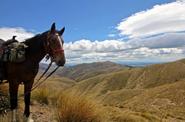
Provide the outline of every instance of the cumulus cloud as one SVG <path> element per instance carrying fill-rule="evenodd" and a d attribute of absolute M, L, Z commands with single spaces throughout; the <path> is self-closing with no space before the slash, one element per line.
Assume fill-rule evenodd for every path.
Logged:
<path fill-rule="evenodd" d="M 24 28 L 19 27 L 15 28 L 3 27 L 4 28 L 0 28 L 0 38 L 4 40 L 8 40 L 8 39 L 12 38 L 12 36 L 16 35 L 18 40 L 22 41 L 27 38 L 29 38 L 33 36 L 34 36 L 34 34 L 25 30 Z"/>
<path fill-rule="evenodd" d="M 131 47 L 146 47 L 154 49 L 155 48 L 177 48 L 185 46 L 185 33 L 167 33 L 165 34 L 164 34 L 148 38 L 140 39 L 132 39 L 127 42 L 131 45 L 133 46 Z"/>
<path fill-rule="evenodd" d="M 119 62 L 117 61 L 133 60 L 135 61 L 147 59 L 154 59 L 158 60 L 163 59 L 163 61 L 176 60 L 180 58 L 185 57 L 185 41 L 181 42 L 181 41 L 175 45 L 174 46 L 174 41 L 182 39 L 185 35 L 177 34 L 172 34 L 168 35 L 161 35 L 157 37 L 153 37 L 142 40 L 133 39 L 126 42 L 119 40 L 110 40 L 100 41 L 80 40 L 73 43 L 72 42 L 68 43 L 65 44 L 66 56 L 68 60 L 68 62 L 73 63 L 91 62 L 98 61 L 106 61 L 106 60 Z M 161 46 L 161 39 L 165 40 L 164 41 Z M 174 38 L 169 38 L 172 36 Z"/>
<path fill-rule="evenodd" d="M 127 18 L 122 20 L 122 22 L 120 22 L 116 28 L 119 30 L 121 35 L 126 35 L 130 37 L 128 38 L 137 38 L 146 37 L 163 33 L 178 32 L 185 31 L 185 13 L 184 15 L 185 7 L 185 1 L 183 0 L 179 1 L 178 1 L 170 3 L 159 5 L 154 6 L 153 8 L 148 10 L 139 12 Z"/>
<path fill-rule="evenodd" d="M 65 45 L 65 49 L 70 51 L 74 51 L 89 52 L 107 52 L 112 51 L 125 49 L 130 48 L 130 46 L 126 44 L 126 42 L 118 40 L 110 40 L 98 41 L 94 41 L 86 40 L 82 39 L 82 40 L 75 41 L 74 43 L 70 42 L 71 43 L 66 43 Z"/>
<path fill-rule="evenodd" d="M 125 19 L 118 24 L 117 28 L 120 32 L 121 35 L 126 35 L 130 38 L 126 41 L 123 39 L 113 39 L 116 34 L 111 34 L 107 35 L 113 40 L 91 40 L 85 39 L 77 40 L 73 42 L 67 42 L 64 44 L 65 54 L 66 52 L 67 63 L 79 63 L 101 61 L 108 61 L 106 60 L 118 62 L 123 61 L 129 61 L 154 60 L 161 61 L 159 60 L 167 61 L 176 60 L 185 57 L 185 13 L 184 15 L 185 7 L 185 0 L 182 0 L 174 2 L 155 6 L 151 9 L 137 13 Z M 0 28 L 0 38 L 5 40 L 10 39 L 13 35 L 17 35 L 18 39 L 22 40 L 31 37 L 35 34 L 28 32 L 22 28 Z"/>

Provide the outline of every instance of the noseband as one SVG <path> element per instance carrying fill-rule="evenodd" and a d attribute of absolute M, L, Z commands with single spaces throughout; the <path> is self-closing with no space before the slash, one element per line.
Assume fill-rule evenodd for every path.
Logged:
<path fill-rule="evenodd" d="M 59 53 L 64 53 L 64 49 L 62 48 L 58 48 L 54 49 L 50 47 L 52 46 L 50 46 L 52 42 L 52 36 L 54 36 L 49 33 L 51 32 L 48 32 L 47 35 L 47 37 L 45 41 L 44 42 L 44 48 L 46 52 L 49 56 L 50 57 L 53 59 L 55 55 L 57 55 Z M 60 43 L 59 41 L 58 43 Z"/>

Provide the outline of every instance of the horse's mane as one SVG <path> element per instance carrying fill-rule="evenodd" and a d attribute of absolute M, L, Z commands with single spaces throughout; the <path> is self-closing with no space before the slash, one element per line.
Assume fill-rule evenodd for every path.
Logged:
<path fill-rule="evenodd" d="M 44 38 L 44 35 L 46 35 L 48 31 L 45 32 L 40 34 L 38 34 L 33 37 L 26 39 L 23 43 L 27 44 L 32 43 L 34 42 L 32 41 L 38 41 Z"/>
<path fill-rule="evenodd" d="M 28 47 L 29 52 L 28 50 L 28 52 L 32 53 L 36 52 L 41 48 L 43 48 L 43 41 L 46 40 L 46 35 L 48 31 L 45 32 L 41 34 L 38 34 L 33 37 L 26 39 L 23 43 L 27 45 Z"/>

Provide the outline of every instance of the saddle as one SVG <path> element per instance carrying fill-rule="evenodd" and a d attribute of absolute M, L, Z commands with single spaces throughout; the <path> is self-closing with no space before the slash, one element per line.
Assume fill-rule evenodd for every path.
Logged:
<path fill-rule="evenodd" d="M 25 61 L 26 57 L 25 54 L 26 54 L 25 52 L 27 51 L 25 51 L 27 47 L 24 43 L 19 42 L 15 39 L 16 37 L 17 36 L 13 36 L 12 39 L 5 41 L 1 39 L 0 40 L 0 81 L 1 81 L 6 78 L 5 77 L 4 73 L 5 75 L 4 71 L 5 73 L 4 63 L 7 62 L 20 63 L 24 61 Z"/>
<path fill-rule="evenodd" d="M 2 46 L 0 48 L 0 60 L 4 62 L 7 62 L 20 63 L 24 61 L 25 61 L 25 49 L 28 47 L 23 43 L 19 42 L 14 38 L 17 36 L 13 36 L 13 38 L 9 40 L 5 41 L 7 42 L 2 43 Z"/>

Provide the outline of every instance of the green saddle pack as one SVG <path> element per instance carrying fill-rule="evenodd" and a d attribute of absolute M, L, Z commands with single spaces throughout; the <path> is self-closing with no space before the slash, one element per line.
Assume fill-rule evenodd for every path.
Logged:
<path fill-rule="evenodd" d="M 19 63 L 25 61 L 26 57 L 26 51 L 27 45 L 26 45 L 23 43 L 17 42 L 15 42 L 10 44 L 6 47 L 5 47 L 3 52 L 2 59 L 4 62 L 12 62 Z"/>

